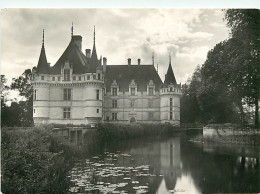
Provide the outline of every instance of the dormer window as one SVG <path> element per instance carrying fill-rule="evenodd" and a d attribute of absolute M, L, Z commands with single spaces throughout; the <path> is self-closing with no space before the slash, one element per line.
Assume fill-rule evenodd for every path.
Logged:
<path fill-rule="evenodd" d="M 117 88 L 113 87 L 112 90 L 112 96 L 117 96 Z"/>
<path fill-rule="evenodd" d="M 135 96 L 137 92 L 137 86 L 134 80 L 132 80 L 129 86 L 129 92 L 131 96 Z"/>
<path fill-rule="evenodd" d="M 154 95 L 154 88 L 150 87 L 148 89 L 148 95 L 150 96 Z"/>
<path fill-rule="evenodd" d="M 118 95 L 118 91 L 119 87 L 116 81 L 117 80 L 113 80 L 113 81 L 111 85 L 111 95 L 113 96 L 117 96 Z"/>
<path fill-rule="evenodd" d="M 64 69 L 64 81 L 70 81 L 70 69 Z"/>
<path fill-rule="evenodd" d="M 147 95 L 152 96 L 154 95 L 155 87 L 155 86 L 152 80 L 150 80 L 147 87 Z"/>
<path fill-rule="evenodd" d="M 135 96 L 135 88 L 130 88 L 130 92 L 131 96 Z"/>
<path fill-rule="evenodd" d="M 100 81 L 101 77 L 100 73 L 96 74 L 98 75 L 98 81 L 99 79 Z"/>

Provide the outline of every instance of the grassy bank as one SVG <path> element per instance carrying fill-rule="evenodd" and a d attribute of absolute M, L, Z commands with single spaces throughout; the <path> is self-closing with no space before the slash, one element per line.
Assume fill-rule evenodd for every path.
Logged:
<path fill-rule="evenodd" d="M 60 138 L 52 135 L 52 126 L 43 126 L 45 127 L 25 129 L 19 128 L 8 129 L 2 128 L 2 139 L 1 143 L 2 149 L 1 156 L 1 162 L 2 184 L 1 188 L 3 193 L 66 193 L 69 188 L 69 179 L 67 178 L 67 174 L 72 165 L 72 161 L 71 158 L 75 152 L 74 147 L 66 143 Z"/>

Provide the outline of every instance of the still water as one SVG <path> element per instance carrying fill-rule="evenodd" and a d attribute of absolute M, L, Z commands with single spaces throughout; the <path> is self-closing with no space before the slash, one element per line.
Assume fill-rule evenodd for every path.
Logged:
<path fill-rule="evenodd" d="M 229 192 L 248 192 L 253 193 L 260 192 L 260 169 L 259 165 L 260 151 L 259 147 L 244 146 L 235 144 L 227 144 L 223 145 L 215 144 L 205 144 L 189 141 L 195 134 L 180 134 L 169 137 L 145 138 L 113 143 L 114 144 L 98 147 L 95 152 L 81 161 L 76 162 L 74 167 L 71 171 L 69 176 L 73 185 L 70 190 L 71 193 L 156 193 L 160 194 L 169 193 L 187 193 L 191 194 L 196 193 Z"/>

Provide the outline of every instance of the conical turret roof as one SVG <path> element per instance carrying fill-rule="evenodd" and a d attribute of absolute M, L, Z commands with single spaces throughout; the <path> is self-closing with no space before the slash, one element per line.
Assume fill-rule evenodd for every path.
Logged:
<path fill-rule="evenodd" d="M 43 32 L 43 39 L 42 46 L 41 50 L 40 55 L 37 66 L 37 73 L 42 74 L 49 74 L 49 65 L 47 61 L 45 50 L 44 43 L 44 30 Z"/>
<path fill-rule="evenodd" d="M 171 84 L 175 85 L 177 84 L 173 71 L 171 63 L 171 58 L 170 60 L 167 72 L 165 76 L 165 80 L 163 86 L 166 87 Z"/>

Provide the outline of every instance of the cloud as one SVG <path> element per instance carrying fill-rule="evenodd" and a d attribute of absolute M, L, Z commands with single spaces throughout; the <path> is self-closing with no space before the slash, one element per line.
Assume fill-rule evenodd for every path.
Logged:
<path fill-rule="evenodd" d="M 2 44 L 1 73 L 10 78 L 19 76 L 27 68 L 31 68 L 37 65 L 42 42 L 42 29 L 45 28 L 45 48 L 48 61 L 53 66 L 69 44 L 71 33 L 71 23 L 74 22 L 74 34 L 79 34 L 83 36 L 82 49 L 93 48 L 93 26 L 96 25 L 96 45 L 98 55 L 106 56 L 108 60 L 108 64 L 127 64 L 127 58 L 132 58 L 133 63 L 137 63 L 138 58 L 142 58 L 142 64 L 152 64 L 152 52 L 155 51 L 155 63 L 159 65 L 159 73 L 163 81 L 169 62 L 169 54 L 171 51 L 174 71 L 177 81 L 184 83 L 194 70 L 197 65 L 203 63 L 206 58 L 207 51 L 215 46 L 214 45 L 228 37 L 228 31 L 223 20 L 223 11 L 212 9 L 104 9 L 4 9 L 2 12 L 1 29 L 2 35 Z"/>

